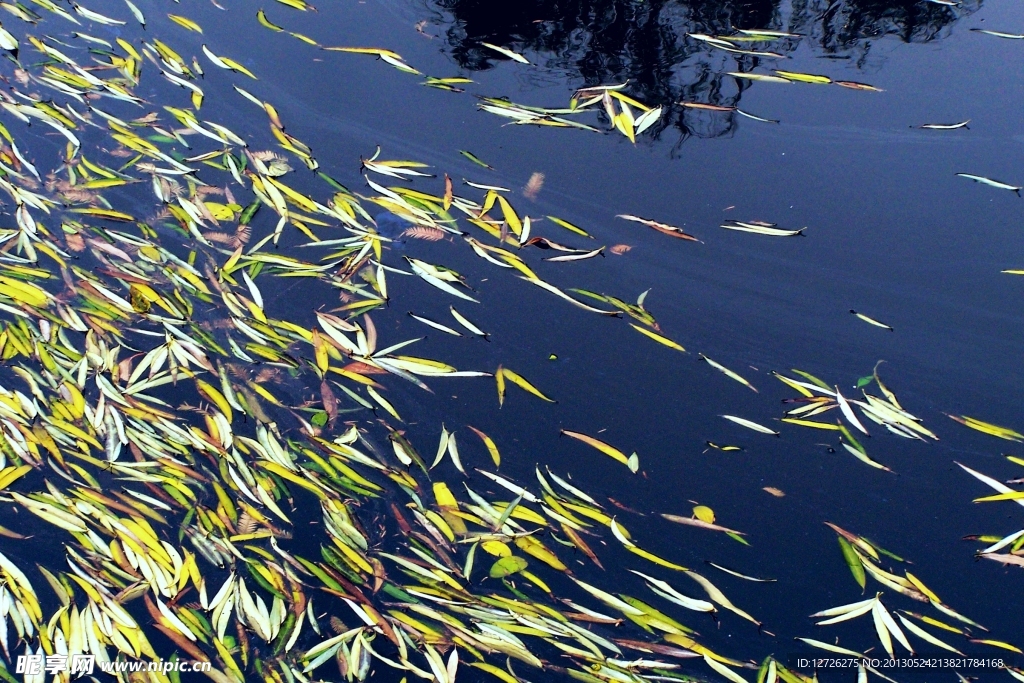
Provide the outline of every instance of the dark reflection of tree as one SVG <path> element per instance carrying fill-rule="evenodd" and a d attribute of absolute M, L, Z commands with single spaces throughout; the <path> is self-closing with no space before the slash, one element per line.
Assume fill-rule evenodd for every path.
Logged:
<path fill-rule="evenodd" d="M 480 45 L 481 40 L 545 56 L 545 66 L 560 72 L 578 85 L 630 82 L 629 93 L 646 103 L 669 105 L 670 115 L 664 116 L 656 134 L 673 125 L 685 136 L 716 137 L 732 134 L 737 121 L 735 113 L 713 113 L 680 107 L 678 101 L 695 102 L 736 107 L 749 82 L 723 75 L 730 71 L 766 70 L 777 66 L 778 61 L 720 51 L 685 36 L 688 32 L 727 36 L 737 29 L 772 29 L 801 34 L 802 39 L 787 39 L 757 48 L 786 53 L 807 42 L 823 57 L 850 59 L 864 66 L 873 40 L 890 35 L 906 42 L 927 42 L 944 36 L 958 18 L 976 10 L 982 0 L 971 0 L 956 9 L 922 0 L 793 0 L 785 5 L 777 0 L 699 0 L 686 4 L 672 0 L 517 0 L 509 3 L 492 0 L 432 0 L 431 5 L 445 15 L 446 35 L 453 58 L 466 70 L 487 70 L 501 57 Z"/>
<path fill-rule="evenodd" d="M 872 40 L 885 36 L 894 36 L 906 42 L 927 42 L 944 36 L 957 18 L 973 12 L 980 6 L 980 2 L 966 4 L 956 9 L 924 1 L 916 2 L 885 0 L 860 0 L 855 3 L 833 1 L 822 7 L 814 0 L 798 0 L 794 4 L 793 31 L 807 34 L 814 44 L 830 55 L 848 55 L 864 60 Z"/>

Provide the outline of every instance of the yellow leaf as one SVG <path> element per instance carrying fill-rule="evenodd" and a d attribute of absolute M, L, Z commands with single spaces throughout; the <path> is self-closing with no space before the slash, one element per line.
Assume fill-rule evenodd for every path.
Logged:
<path fill-rule="evenodd" d="M 834 424 L 817 422 L 812 420 L 805 420 L 793 418 L 782 418 L 781 421 L 787 423 L 812 428 L 827 430 L 832 430 L 839 431 L 840 427 Z"/>
<path fill-rule="evenodd" d="M 168 18 L 175 23 L 189 30 L 200 33 L 204 33 L 200 25 L 188 18 L 178 15 L 168 14 Z"/>
<path fill-rule="evenodd" d="M 481 542 L 481 548 L 489 554 L 500 558 L 503 557 L 507 557 L 511 555 L 511 551 L 506 544 L 495 540 Z"/>
<path fill-rule="evenodd" d="M 968 427 L 989 435 L 1008 440 L 1015 441 L 1024 441 L 1024 435 L 1021 434 L 1011 429 L 1002 427 L 965 416 L 961 416 L 947 415 L 952 419 Z"/>
<path fill-rule="evenodd" d="M 522 222 L 506 199 L 500 195 L 496 195 L 497 200 L 502 210 L 504 219 L 510 229 L 516 236 L 520 236 L 522 232 Z"/>
<path fill-rule="evenodd" d="M 200 379 L 195 380 L 197 389 L 202 396 L 216 405 L 230 423 L 233 415 L 231 406 L 222 393 L 208 383 Z"/>
<path fill-rule="evenodd" d="M 262 9 L 257 12 L 257 18 L 260 24 L 276 32 L 281 32 L 285 30 L 282 27 L 272 24 L 266 16 L 265 12 Z"/>
<path fill-rule="evenodd" d="M 50 295 L 43 289 L 33 284 L 19 280 L 0 276 L 0 293 L 16 301 L 35 307 L 44 305 L 49 301 Z"/>
<path fill-rule="evenodd" d="M 1024 499 L 1024 491 L 1011 491 L 1004 493 L 996 494 L 974 499 L 974 502 L 992 502 L 1012 500 L 1019 500 Z"/>
<path fill-rule="evenodd" d="M 970 642 L 975 643 L 984 644 L 1018 653 L 1022 653 L 1022 650 L 1008 643 L 1000 641 L 985 639 L 971 639 Z"/>
<path fill-rule="evenodd" d="M 230 69 L 241 73 L 248 76 L 253 79 L 257 79 L 257 77 L 248 69 L 234 60 L 226 57 L 220 57 L 220 60 Z"/>
<path fill-rule="evenodd" d="M 506 368 L 502 368 L 500 373 L 503 377 L 530 393 L 548 402 L 556 402 L 549 398 L 542 393 L 528 381 L 516 373 Z M 503 394 L 503 382 L 501 382 L 499 392 Z"/>
<path fill-rule="evenodd" d="M 505 683 L 519 683 L 519 680 L 514 677 L 504 670 L 497 666 L 482 662 L 470 662 L 469 666 L 486 671 Z"/>
<path fill-rule="evenodd" d="M 654 554 L 640 548 L 634 545 L 625 545 L 626 549 L 635 554 L 661 566 L 679 571 L 687 571 L 687 568 L 664 559 Z"/>
<path fill-rule="evenodd" d="M 437 482 L 433 484 L 433 490 L 438 506 L 451 509 L 458 510 L 458 502 L 445 483 L 441 482 Z"/>
<path fill-rule="evenodd" d="M 561 571 L 565 571 L 567 567 L 560 560 L 557 556 L 542 543 L 532 536 L 521 536 L 516 539 L 515 544 L 525 553 L 547 564 L 554 569 Z"/>
<path fill-rule="evenodd" d="M 584 434 L 562 429 L 561 433 L 583 442 L 591 446 L 619 462 L 628 466 L 628 457 L 619 450 L 604 442 Z"/>
<path fill-rule="evenodd" d="M 18 467 L 12 466 L 0 470 L 0 490 L 6 489 L 11 484 L 22 477 L 30 471 L 31 471 L 32 467 L 28 465 L 23 465 Z"/>
<path fill-rule="evenodd" d="M 706 523 L 711 524 L 715 523 L 715 514 L 711 508 L 703 505 L 698 505 L 693 508 L 693 513 L 696 518 Z"/>
<path fill-rule="evenodd" d="M 471 426 L 467 427 L 476 434 L 484 443 L 496 467 L 500 466 L 500 454 L 494 441 L 487 435 L 481 431 Z"/>
<path fill-rule="evenodd" d="M 828 84 L 832 82 L 832 80 L 825 76 L 794 72 L 782 71 L 776 70 L 775 73 L 788 80 L 793 81 L 815 84 Z"/>
<path fill-rule="evenodd" d="M 88 181 L 77 186 L 83 189 L 102 189 L 126 185 L 127 181 L 117 178 L 103 178 L 100 179 Z"/>
<path fill-rule="evenodd" d="M 668 338 L 642 327 L 632 323 L 630 323 L 631 327 L 648 337 L 670 348 L 683 352 L 685 352 L 685 348 Z"/>
<path fill-rule="evenodd" d="M 318 330 L 313 329 L 313 338 L 312 340 L 314 348 L 316 365 L 321 372 L 326 372 L 329 367 L 329 349 L 327 344 L 323 342 Z"/>
<path fill-rule="evenodd" d="M 127 222 L 131 222 L 136 219 L 132 216 L 122 212 L 98 208 L 89 207 L 87 208 L 76 208 L 68 209 L 68 212 L 94 216 L 107 219 Z"/>

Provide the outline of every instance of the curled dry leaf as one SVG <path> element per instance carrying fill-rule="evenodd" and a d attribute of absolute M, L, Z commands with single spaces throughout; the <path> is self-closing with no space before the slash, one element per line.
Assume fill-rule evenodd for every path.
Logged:
<path fill-rule="evenodd" d="M 613 254 L 618 255 L 622 255 L 634 248 L 630 245 L 624 244 L 617 244 L 609 248 L 609 251 Z"/>
<path fill-rule="evenodd" d="M 523 191 L 524 196 L 531 200 L 535 200 L 542 188 L 544 183 L 545 177 L 544 173 L 538 172 L 534 172 L 530 177 Z"/>
<path fill-rule="evenodd" d="M 439 241 L 443 239 L 445 235 L 444 231 L 430 226 L 414 226 L 405 230 L 400 234 L 404 237 L 409 237 L 429 241 Z"/>
<path fill-rule="evenodd" d="M 65 236 L 65 240 L 68 248 L 75 252 L 80 252 L 85 250 L 85 243 L 83 239 L 80 235 L 74 233 L 70 233 Z"/>

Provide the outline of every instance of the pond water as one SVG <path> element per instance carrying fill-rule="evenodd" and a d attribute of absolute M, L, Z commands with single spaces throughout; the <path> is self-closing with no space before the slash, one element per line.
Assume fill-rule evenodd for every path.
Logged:
<path fill-rule="evenodd" d="M 120 0 L 93 0 L 87 10 L 127 23 L 111 24 L 63 5 L 80 27 L 38 3 L 1 18 L 21 47 L 5 64 L 4 124 L 19 148 L 1 155 L 12 185 L 61 198 L 45 211 L 7 191 L 0 303 L 8 337 L 95 350 L 83 366 L 68 352 L 55 371 L 38 351 L 4 352 L 5 469 L 32 466 L 3 489 L 4 577 L 15 602 L 32 602 L 9 567 L 21 567 L 43 604 L 35 628 L 9 626 L 7 669 L 25 652 L 73 652 L 44 626 L 63 604 L 123 604 L 161 655 L 212 659 L 215 680 L 419 679 L 361 651 L 367 642 L 382 657 L 415 663 L 423 677 L 450 678 L 431 658 L 459 651 L 458 680 L 754 680 L 769 655 L 794 683 L 815 672 L 800 656 L 850 658 L 828 644 L 881 659 L 859 675 L 901 681 L 1022 680 L 1024 663 L 1024 559 L 1014 538 L 982 559 L 976 554 L 1020 529 L 1016 501 L 971 502 L 1024 475 L 1020 434 L 1022 295 L 1024 258 L 1021 230 L 1023 41 L 1024 9 L 1016 3 L 568 1 L 493 2 L 400 0 L 303 4 L 136 3 L 146 25 Z M 700 634 L 683 637 L 672 625 L 574 622 L 601 637 L 683 647 L 694 659 L 624 646 L 621 654 L 536 631 L 536 620 L 515 624 L 541 667 L 436 618 L 406 611 L 439 631 L 428 635 L 387 612 L 409 597 L 376 591 L 374 575 L 392 585 L 428 587 L 419 600 L 486 630 L 468 595 L 528 599 L 579 617 L 582 607 L 621 619 L 635 615 L 578 588 L 572 578 L 644 601 Z M 449 541 L 434 527 L 457 521 L 430 482 L 444 482 L 465 507 L 467 484 L 491 502 L 517 498 L 480 469 L 530 489 L 519 504 L 545 516 L 545 527 L 519 520 L 570 568 L 565 573 L 491 528 Z M 176 358 L 186 371 L 145 400 L 198 443 L 172 431 L 140 408 L 128 378 L 173 329 L 201 341 Z M 330 551 L 362 588 L 327 586 L 310 567 L 332 543 L 318 497 L 354 515 L 353 535 Z M 120 72 L 92 67 L 131 55 L 118 39 L 138 50 L 137 104 L 117 100 L 93 82 Z M 259 594 L 274 636 L 243 604 L 222 636 L 207 602 L 236 575 L 250 582 L 225 592 L 239 606 Z M 947 655 L 935 637 L 984 665 L 886 666 L 886 640 L 904 657 L 903 633 L 921 657 Z M 561 487 L 545 501 L 534 468 L 571 479 L 616 523 L 561 508 L 587 500 Z M 425 476 L 387 441 L 397 428 L 430 466 L 443 425 L 459 446 Z M 134 526 L 127 533 L 55 491 L 132 519 L 156 505 L 156 549 Z M 718 604 L 714 617 L 665 601 L 631 569 Z M 811 614 L 874 597 L 884 606 L 832 626 Z M 387 359 L 404 354 L 487 375 L 448 378 Z M 507 548 L 529 559 L 529 573 L 483 579 Z M 355 478 L 326 476 L 322 459 L 344 462 L 387 490 L 379 497 Z M 19 121 L 38 100 L 58 104 L 69 125 Z M 154 659 L 107 634 L 97 636 L 111 658 Z M 634 469 L 562 431 L 597 438 L 640 462 Z M 667 561 L 706 576 L 753 624 Z M 532 233 L 571 250 L 539 249 L 516 238 L 527 215 Z M 342 633 L 326 663 L 304 673 L 321 642 Z M 566 531 L 566 515 L 600 559 L 599 569 Z M 418 343 L 380 357 L 364 351 L 378 335 L 377 349 L 421 336 Z M 854 680 L 855 666 L 817 671 L 820 680 Z M 53 423 L 79 391 L 88 410 Z M 631 141 L 634 120 L 657 106 L 661 113 Z M 496 466 L 471 426 L 493 439 L 502 455 Z M 113 540 L 151 560 L 124 559 L 104 546 Z M 552 295 L 553 289 L 618 316 L 600 315 Z M 81 146 L 70 159 L 58 126 L 73 131 Z M 65 306 L 92 317 L 77 327 L 58 311 Z M 52 292 L 42 304 L 9 280 Z M 431 579 L 397 565 L 392 554 L 412 559 Z M 110 230 L 160 246 L 160 258 Z M 424 172 L 431 177 L 390 178 L 379 169 Z M 462 584 L 457 592 L 437 577 L 439 564 Z M 473 581 L 463 578 L 469 546 L 476 555 Z M 460 338 L 410 317 L 410 313 L 461 332 Z M 411 160 L 427 166 L 373 166 L 379 160 Z M 757 233 L 766 227 L 803 232 L 792 237 Z M 253 217 L 241 211 L 261 194 L 264 203 Z M 441 208 L 448 176 L 456 204 Z M 594 128 L 552 126 L 554 116 Z M 640 656 L 671 665 L 624 665 Z M 486 97 L 535 108 L 510 111 Z M 47 232 L 26 230 L 25 211 Z M 617 130 L 605 110 L 630 119 Z M 53 591 L 37 564 L 68 592 Z M 995 479 L 988 486 L 956 463 Z M 487 336 L 461 325 L 451 306 Z M 435 196 L 394 195 L 397 186 Z M 210 557 L 208 536 L 226 539 Z M 31 35 L 60 53 L 43 55 Z"/>

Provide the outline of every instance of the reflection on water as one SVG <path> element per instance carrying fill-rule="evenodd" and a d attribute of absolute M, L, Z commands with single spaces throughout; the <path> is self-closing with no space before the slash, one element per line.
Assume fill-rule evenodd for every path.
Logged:
<path fill-rule="evenodd" d="M 850 60 L 860 68 L 867 67 L 873 42 L 888 35 L 909 43 L 923 43 L 946 37 L 957 20 L 979 9 L 980 0 L 953 7 L 925 1 L 899 0 L 798 0 L 794 3 L 772 2 L 762 0 L 682 3 L 669 0 L 554 0 L 496 4 L 485 0 L 436 0 L 436 7 L 446 14 L 442 22 L 453 59 L 463 68 L 474 71 L 488 69 L 503 58 L 481 45 L 481 40 L 544 56 L 542 64 L 588 86 L 629 81 L 630 91 L 643 102 L 665 106 L 668 113 L 654 130 L 655 136 L 672 126 L 687 136 L 707 138 L 731 135 L 739 119 L 734 113 L 706 116 L 679 106 L 678 102 L 696 102 L 736 108 L 750 83 L 728 76 L 727 72 L 787 68 L 787 60 L 731 54 L 690 38 L 686 34 L 729 36 L 741 29 L 764 29 L 799 34 L 798 38 L 749 43 L 750 49 L 792 55 L 802 47 L 810 47 L 819 58 Z"/>

